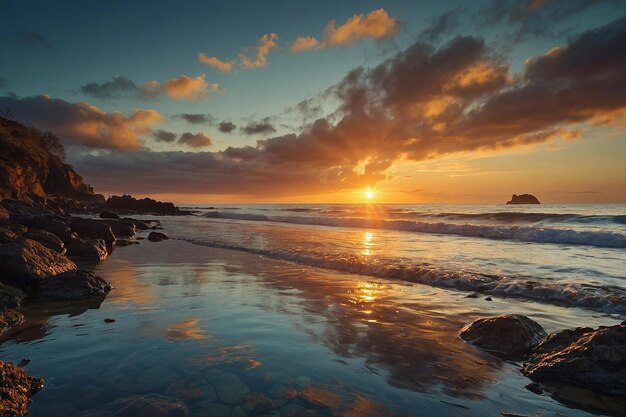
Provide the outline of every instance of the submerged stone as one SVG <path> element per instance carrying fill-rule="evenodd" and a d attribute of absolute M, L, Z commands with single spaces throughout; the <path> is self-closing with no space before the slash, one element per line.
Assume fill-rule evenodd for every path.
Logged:
<path fill-rule="evenodd" d="M 186 417 L 190 414 L 185 403 L 177 399 L 156 394 L 149 394 L 147 395 L 139 395 L 117 400 L 100 407 L 79 414 L 80 417 L 179 417 Z"/>

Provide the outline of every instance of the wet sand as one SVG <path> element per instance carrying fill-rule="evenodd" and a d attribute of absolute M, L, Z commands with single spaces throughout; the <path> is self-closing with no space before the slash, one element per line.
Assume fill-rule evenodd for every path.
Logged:
<path fill-rule="evenodd" d="M 462 326 L 481 316 L 520 312 L 536 320 L 548 331 L 581 326 L 615 325 L 615 319 L 585 310 L 505 299 L 466 298 L 467 293 L 311 268 L 240 252 L 209 248 L 175 240 L 153 243 L 143 240 L 141 244 L 117 249 L 97 272 L 116 287 L 103 302 L 27 304 L 24 310 L 29 320 L 0 345 L 0 359 L 17 363 L 29 357 L 28 373 L 46 378 L 46 388 L 35 396 L 29 408 L 31 417 L 76 415 L 114 400 L 138 394 L 156 393 L 185 401 L 192 416 L 294 415 L 308 409 L 318 415 L 365 416 L 386 415 L 405 416 L 444 415 L 467 416 L 499 415 L 503 412 L 520 414 L 584 416 L 593 414 L 568 408 L 547 396 L 537 395 L 524 388 L 530 381 L 519 373 L 517 364 L 498 359 L 463 343 L 457 335 Z"/>

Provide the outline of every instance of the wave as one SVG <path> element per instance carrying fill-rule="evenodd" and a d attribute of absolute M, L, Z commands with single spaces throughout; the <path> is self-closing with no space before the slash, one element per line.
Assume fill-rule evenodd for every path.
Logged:
<path fill-rule="evenodd" d="M 292 224 L 379 229 L 435 234 L 448 234 L 469 237 L 484 238 L 498 240 L 510 240 L 526 242 L 554 244 L 577 245 L 612 248 L 626 248 L 626 235 L 619 233 L 603 231 L 580 231 L 569 229 L 512 225 L 486 225 L 433 222 L 426 222 L 407 220 L 378 220 L 358 218 L 340 218 L 305 216 L 271 216 L 259 214 L 241 213 L 226 213 L 214 211 L 205 214 L 204 217 L 251 221 L 275 222 Z"/>
<path fill-rule="evenodd" d="M 477 292 L 487 295 L 518 298 L 573 307 L 582 307 L 610 314 L 626 315 L 626 290 L 617 287 L 541 282 L 523 277 L 513 277 L 482 274 L 470 272 L 444 270 L 428 264 L 410 265 L 405 259 L 396 259 L 364 257 L 352 254 L 292 251 L 279 249 L 263 249 L 205 240 L 183 239 L 192 243 L 205 246 L 240 251 L 275 259 L 343 272 L 389 279 L 395 279 L 437 287 L 472 292 Z"/>

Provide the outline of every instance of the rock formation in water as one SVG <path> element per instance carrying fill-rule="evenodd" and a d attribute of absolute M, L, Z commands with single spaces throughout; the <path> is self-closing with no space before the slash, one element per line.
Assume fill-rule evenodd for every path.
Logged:
<path fill-rule="evenodd" d="M 513 194 L 511 200 L 506 203 L 507 204 L 541 204 L 537 198 L 533 195 L 529 194 L 521 194 L 519 195 Z"/>
<path fill-rule="evenodd" d="M 106 200 L 104 207 L 108 210 L 114 210 L 126 213 L 146 213 L 160 215 L 180 215 L 191 214 L 186 211 L 182 211 L 171 202 L 161 202 L 149 198 L 137 199 L 129 195 L 125 195 L 121 196 L 113 195 Z"/>

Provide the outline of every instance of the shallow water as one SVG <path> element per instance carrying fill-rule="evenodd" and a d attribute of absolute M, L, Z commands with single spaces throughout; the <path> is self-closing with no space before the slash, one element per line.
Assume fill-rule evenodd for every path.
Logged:
<path fill-rule="evenodd" d="M 32 399 L 29 416 L 70 416 L 133 394 L 158 393 L 186 400 L 192 416 L 237 416 L 241 412 L 239 394 L 247 391 L 263 394 L 273 402 L 277 416 L 308 408 L 323 416 L 423 416 L 427 415 L 482 416 L 511 412 L 517 414 L 587 416 L 585 411 L 571 409 L 546 396 L 534 394 L 523 387 L 530 382 L 518 372 L 518 366 L 471 348 L 456 337 L 461 326 L 483 315 L 521 312 L 540 322 L 548 331 L 580 325 L 616 324 L 615 318 L 586 309 L 496 297 L 491 301 L 464 298 L 467 293 L 369 276 L 345 274 L 267 258 L 243 252 L 211 248 L 173 240 L 153 244 L 145 240 L 140 245 L 118 248 L 97 272 L 116 287 L 102 303 L 32 303 L 24 309 L 30 319 L 0 346 L 0 359 L 17 363 L 24 357 L 33 360 L 26 368 L 29 373 L 46 378 L 46 387 Z M 167 234 L 180 233 L 182 219 L 165 219 Z M 103 322 L 108 316 L 117 320 L 113 323 Z M 306 392 L 316 394 L 313 404 Z M 237 393 L 237 399 L 229 398 L 228 393 Z M 281 394 L 286 386 L 289 396 Z"/>

